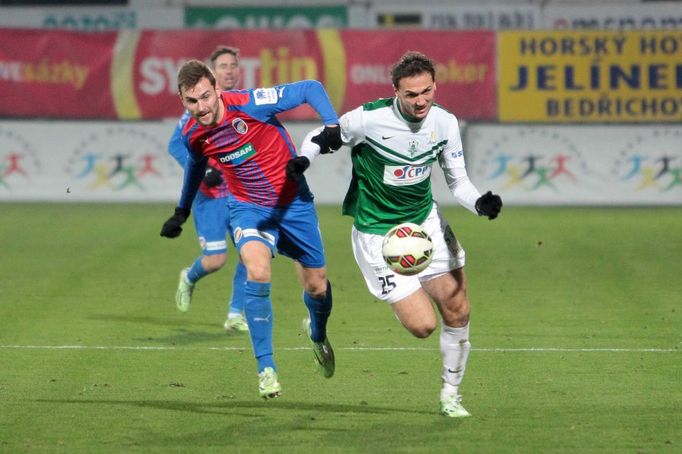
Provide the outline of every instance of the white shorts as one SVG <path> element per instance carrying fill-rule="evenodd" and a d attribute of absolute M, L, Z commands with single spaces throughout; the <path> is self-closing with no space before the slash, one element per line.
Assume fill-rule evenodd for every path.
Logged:
<path fill-rule="evenodd" d="M 421 225 L 427 232 L 433 241 L 434 249 L 432 262 L 425 270 L 415 276 L 405 276 L 394 273 L 385 263 L 381 252 L 383 239 L 382 235 L 359 232 L 353 225 L 352 232 L 352 245 L 355 259 L 363 275 L 370 293 L 379 299 L 392 304 L 401 300 L 419 289 L 422 281 L 426 281 L 455 269 L 463 267 L 465 263 L 465 252 L 456 238 L 446 219 L 442 217 L 435 203 L 427 219 Z"/>

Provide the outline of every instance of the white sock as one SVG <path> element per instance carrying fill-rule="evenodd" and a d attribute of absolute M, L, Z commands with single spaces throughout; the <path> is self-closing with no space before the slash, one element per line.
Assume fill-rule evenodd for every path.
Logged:
<path fill-rule="evenodd" d="M 442 324 L 440 338 L 440 346 L 443 362 L 442 377 L 444 385 L 442 389 L 450 394 L 457 394 L 459 386 L 462 380 L 465 370 L 468 357 L 471 347 L 469 340 L 469 322 L 467 325 L 460 328 L 450 327 Z"/>

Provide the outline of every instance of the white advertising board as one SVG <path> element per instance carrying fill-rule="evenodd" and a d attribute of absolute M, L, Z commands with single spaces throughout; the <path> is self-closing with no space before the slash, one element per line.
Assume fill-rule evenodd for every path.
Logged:
<path fill-rule="evenodd" d="M 182 29 L 184 25 L 184 8 L 178 7 L 163 7 L 141 8 L 119 7 L 1 7 L 0 11 L 0 27 L 13 28 L 62 29 L 84 31 L 111 31 L 131 29 Z"/>
<path fill-rule="evenodd" d="M 525 126 L 469 125 L 464 137 L 468 171 L 472 180 L 481 191 L 489 189 L 501 194 L 505 204 L 539 205 L 682 205 L 682 126 Z"/>
<path fill-rule="evenodd" d="M 27 121 L 2 121 L 0 127 L 0 200 L 9 201 L 147 201 L 170 200 L 178 196 L 183 170 L 166 151 L 166 145 L 174 126 L 174 121 L 146 123 Z"/>
<path fill-rule="evenodd" d="M 644 5 L 599 5 L 595 4 L 575 5 L 554 5 L 550 4 L 544 7 L 543 11 L 545 28 L 554 29 L 599 29 L 603 30 L 662 29 L 682 29 L 682 4 L 671 2 L 667 3 L 648 3 Z"/>
<path fill-rule="evenodd" d="M 433 4 L 416 3 L 409 5 L 377 4 L 369 8 L 369 27 L 376 28 L 390 28 L 403 26 L 430 29 L 449 29 L 454 30 L 477 29 L 494 29 L 498 30 L 513 29 L 530 29 L 541 28 L 542 15 L 540 5 L 535 5 L 488 3 L 477 4 L 473 2 L 469 4 L 453 4 L 449 3 Z"/>
<path fill-rule="evenodd" d="M 505 205 L 682 205 L 682 126 L 533 126 L 469 124 L 463 131 L 464 148 L 469 176 L 480 191 L 492 190 L 502 195 Z M 177 202 L 182 182 L 182 169 L 167 152 L 167 143 L 175 124 L 173 120 L 154 122 L 62 122 L 33 120 L 29 121 L 0 121 L 0 202 L 48 201 L 61 202 Z M 341 204 L 351 177 L 350 149 L 344 147 L 334 154 L 319 156 L 305 173 L 318 204 Z M 456 204 L 438 168 L 433 171 L 433 197 L 444 205 Z M 295 144 L 300 144 L 307 132 L 319 125 L 313 122 L 292 122 L 285 124 Z"/>
<path fill-rule="evenodd" d="M 0 121 L 0 201 L 43 201 L 66 202 L 100 201 L 107 202 L 139 202 L 164 201 L 175 203 L 179 196 L 182 183 L 182 169 L 167 152 L 167 143 L 175 125 L 173 120 L 154 122 L 77 122 L 32 120 L 34 121 Z M 350 182 L 350 152 L 345 148 L 336 154 L 321 156 L 305 174 L 309 184 L 319 203 L 340 203 Z M 319 123 L 292 123 L 286 125 L 295 144 L 299 144 L 310 130 L 316 127 Z"/>

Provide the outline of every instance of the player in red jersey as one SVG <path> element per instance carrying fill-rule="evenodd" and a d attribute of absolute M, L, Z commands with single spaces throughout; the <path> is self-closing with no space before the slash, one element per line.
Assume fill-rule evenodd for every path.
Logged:
<path fill-rule="evenodd" d="M 325 150 L 336 150 L 342 145 L 337 116 L 322 85 L 318 81 L 308 80 L 266 88 L 221 92 L 210 69 L 202 61 L 192 60 L 182 65 L 178 73 L 178 89 L 183 104 L 193 117 L 183 127 L 182 137 L 190 151 L 185 169 L 183 189 L 175 214 L 164 223 L 161 234 L 173 238 L 181 233 L 181 226 L 186 220 L 209 159 L 215 162 L 225 174 L 231 194 L 228 200 L 230 212 L 230 226 L 234 235 L 234 241 L 247 270 L 245 289 L 245 311 L 258 368 L 260 395 L 265 398 L 277 397 L 281 391 L 272 349 L 273 314 L 270 296 L 271 284 L 271 261 L 276 251 L 293 259 L 304 287 L 303 300 L 310 315 L 302 323 L 310 338 L 319 370 L 327 379 L 333 375 L 335 368 L 334 354 L 326 334 L 326 325 L 332 306 L 331 284 L 327 280 L 324 251 L 312 194 L 302 173 L 306 162 L 298 159 L 292 139 L 275 115 L 307 103 L 317 111 L 326 127 L 313 139 Z"/>
<path fill-rule="evenodd" d="M 175 299 L 178 310 L 185 313 L 189 310 L 195 286 L 202 278 L 222 268 L 226 261 L 227 244 L 226 240 L 229 214 L 227 203 L 229 189 L 223 180 L 222 173 L 215 164 L 209 162 L 207 171 L 193 204 L 193 214 L 195 227 L 203 254 L 195 259 L 192 265 L 181 270 Z M 222 90 L 232 90 L 239 82 L 239 50 L 233 47 L 219 46 L 211 53 L 210 59 L 218 84 Z M 246 280 L 246 269 L 238 259 L 232 281 L 232 293 L 228 306 L 227 317 L 223 327 L 228 331 L 249 331 L 243 314 L 244 306 L 244 284 Z M 192 116 L 186 110 L 175 128 L 168 145 L 168 151 L 183 168 L 189 154 L 182 136 L 183 127 Z"/>

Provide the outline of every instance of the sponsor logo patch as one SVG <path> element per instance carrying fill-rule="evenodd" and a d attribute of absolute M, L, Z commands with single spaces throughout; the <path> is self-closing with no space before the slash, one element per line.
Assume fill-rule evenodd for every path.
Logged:
<path fill-rule="evenodd" d="M 232 121 L 232 125 L 236 132 L 243 135 L 247 133 L 248 131 L 248 126 L 244 120 L 240 118 L 237 118 Z"/>
<path fill-rule="evenodd" d="M 222 163 L 234 165 L 238 165 L 244 162 L 257 153 L 255 149 L 250 143 L 248 143 L 233 152 L 228 153 L 224 153 L 217 156 L 216 159 Z"/>
<path fill-rule="evenodd" d="M 395 186 L 401 186 L 417 184 L 429 178 L 431 173 L 431 166 L 422 166 L 403 165 L 399 166 L 385 166 L 384 169 L 383 182 L 388 185 Z"/>
<path fill-rule="evenodd" d="M 275 104 L 278 100 L 278 96 L 277 92 L 275 88 L 259 88 L 254 90 L 255 105 Z"/>

